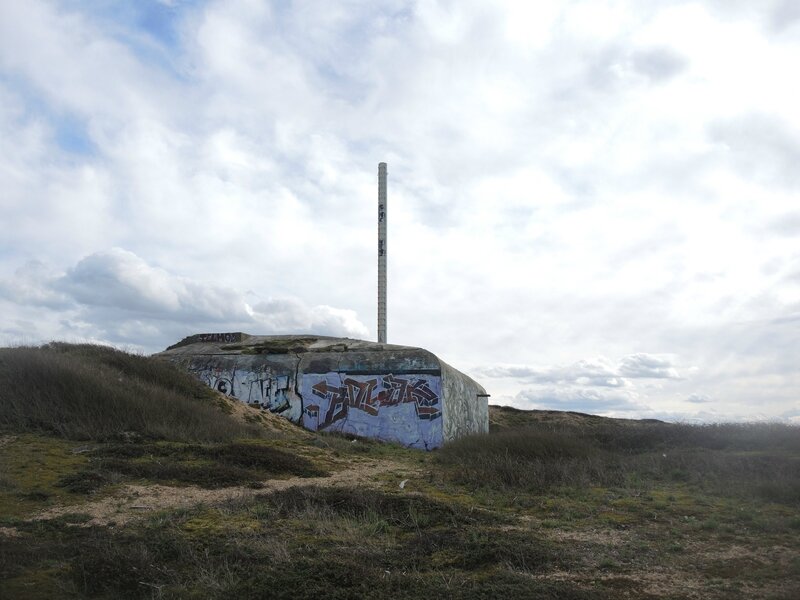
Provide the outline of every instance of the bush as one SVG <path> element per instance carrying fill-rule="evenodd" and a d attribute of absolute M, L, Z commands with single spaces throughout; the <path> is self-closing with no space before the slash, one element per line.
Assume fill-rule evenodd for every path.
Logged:
<path fill-rule="evenodd" d="M 17 432 L 30 431 L 46 432 L 73 439 L 117 439 L 133 434 L 150 438 L 186 441 L 228 441 L 236 437 L 263 435 L 263 430 L 253 425 L 242 424 L 227 416 L 215 405 L 212 391 L 169 363 L 97 345 L 53 343 L 40 347 L 0 348 L 0 428 Z"/>

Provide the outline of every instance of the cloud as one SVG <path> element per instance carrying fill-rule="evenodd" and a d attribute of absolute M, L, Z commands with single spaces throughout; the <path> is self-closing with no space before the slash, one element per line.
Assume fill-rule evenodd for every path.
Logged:
<path fill-rule="evenodd" d="M 271 299 L 257 304 L 253 307 L 253 317 L 271 331 L 297 331 L 330 335 L 350 335 L 355 337 L 366 338 L 369 334 L 368 330 L 358 319 L 356 312 L 352 310 L 336 308 L 324 305 L 309 307 L 297 299 Z"/>
<path fill-rule="evenodd" d="M 247 319 L 251 317 L 251 313 L 237 292 L 217 286 L 206 284 L 175 276 L 160 268 L 152 267 L 134 253 L 118 248 L 105 252 L 99 252 L 84 258 L 55 283 L 56 288 L 71 296 L 78 304 L 94 307 L 108 307 L 123 312 L 128 312 L 164 319 L 219 321 Z"/>
<path fill-rule="evenodd" d="M 0 248 L 0 301 L 5 339 L 21 334 L 110 340 L 154 350 L 196 330 L 308 331 L 367 336 L 360 318 L 375 311 L 375 167 L 382 160 L 389 162 L 389 340 L 429 348 L 455 366 L 482 364 L 490 393 L 514 398 L 522 390 L 559 388 L 631 394 L 666 414 L 695 414 L 691 394 L 709 393 L 708 413 L 778 415 L 796 402 L 800 255 L 795 251 L 800 89 L 789 76 L 800 60 L 796 2 L 731 0 L 672 1 L 424 2 L 350 0 L 310 11 L 307 4 L 240 1 L 115 3 L 0 2 L 0 210 L 4 225 Z"/>
<path fill-rule="evenodd" d="M 523 381 L 540 384 L 559 383 L 568 383 L 586 386 L 621 387 L 626 385 L 626 379 L 677 379 L 679 376 L 669 357 L 642 353 L 638 353 L 623 357 L 616 366 L 604 358 L 581 360 L 566 366 L 535 367 L 529 366 L 494 366 L 478 368 L 474 370 L 483 376 L 493 378 L 515 378 Z"/>
<path fill-rule="evenodd" d="M 298 299 L 268 299 L 251 306 L 240 291 L 175 275 L 162 268 L 152 266 L 131 251 L 115 248 L 85 257 L 63 274 L 57 275 L 40 262 L 32 262 L 18 270 L 13 278 L 0 282 L 0 295 L 11 304 L 38 306 L 59 319 L 60 326 L 39 334 L 49 337 L 64 335 L 80 336 L 87 331 L 97 332 L 97 336 L 110 342 L 143 344 L 153 351 L 174 342 L 179 333 L 215 330 L 244 330 L 254 334 L 277 333 L 313 333 L 365 338 L 370 334 L 354 311 L 325 305 L 309 306 Z M 9 337 L 20 330 L 11 328 L 4 331 Z"/>
<path fill-rule="evenodd" d="M 564 410 L 597 414 L 637 414 L 648 409 L 637 401 L 632 394 L 618 391 L 548 387 L 544 389 L 529 389 L 520 391 L 515 398 L 515 402 L 527 408 L 533 408 L 555 410 Z"/>
<path fill-rule="evenodd" d="M 640 417 L 654 417 L 654 411 L 640 400 L 662 390 L 664 382 L 681 381 L 672 356 L 643 353 L 636 353 L 624 356 L 615 363 L 603 357 L 587 360 L 581 360 L 568 365 L 542 367 L 522 366 L 496 366 L 480 367 L 472 371 L 473 375 L 500 382 L 502 389 L 509 389 L 508 381 L 525 387 L 513 397 L 513 403 L 529 407 L 597 413 L 615 416 Z M 493 381 L 484 381 L 486 388 L 491 390 Z M 699 401 L 691 397 L 686 401 L 690 403 Z"/>
<path fill-rule="evenodd" d="M 619 364 L 618 371 L 620 375 L 629 378 L 674 379 L 678 379 L 679 376 L 670 359 L 666 357 L 643 353 L 639 353 L 623 357 Z"/>
<path fill-rule="evenodd" d="M 709 395 L 693 393 L 688 397 L 686 401 L 690 403 L 696 404 L 700 404 L 712 402 L 712 398 Z"/>
<path fill-rule="evenodd" d="M 582 360 L 568 366 L 563 366 L 539 368 L 527 366 L 499 366 L 476 369 L 478 373 L 488 377 L 510 377 L 533 383 L 545 384 L 554 383 L 575 383 L 581 385 L 616 387 L 625 385 L 613 367 L 603 359 Z"/>
<path fill-rule="evenodd" d="M 776 4 L 770 20 L 774 31 L 778 32 L 782 32 L 795 26 L 800 20 L 800 5 L 793 0 L 780 0 Z"/>
<path fill-rule="evenodd" d="M 674 77 L 683 71 L 687 67 L 688 62 L 685 58 L 669 48 L 653 48 L 636 51 L 631 57 L 631 63 L 637 72 L 655 82 L 664 82 Z"/>
<path fill-rule="evenodd" d="M 56 289 L 56 284 L 58 280 L 58 275 L 44 263 L 36 260 L 32 260 L 16 270 L 13 279 L 5 281 L 0 280 L 0 297 L 16 304 L 39 306 L 54 309 L 63 309 L 72 305 L 72 301 L 68 295 Z"/>
<path fill-rule="evenodd" d="M 794 190 L 800 187 L 800 175 L 796 166 L 800 160 L 800 132 L 789 123 L 776 116 L 759 113 L 753 113 L 726 120 L 715 121 L 709 128 L 710 137 L 714 142 L 724 145 L 729 159 L 736 170 L 756 180 L 774 184 Z"/>

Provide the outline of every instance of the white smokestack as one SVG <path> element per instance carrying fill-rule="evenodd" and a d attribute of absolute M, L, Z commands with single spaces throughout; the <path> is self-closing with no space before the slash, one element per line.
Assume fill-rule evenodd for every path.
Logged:
<path fill-rule="evenodd" d="M 387 163 L 381 162 L 378 166 L 378 343 L 387 343 Z"/>

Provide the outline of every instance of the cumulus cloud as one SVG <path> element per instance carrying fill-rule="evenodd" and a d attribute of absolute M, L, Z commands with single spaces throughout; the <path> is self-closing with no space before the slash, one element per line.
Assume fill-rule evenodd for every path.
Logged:
<path fill-rule="evenodd" d="M 31 1 L 0 3 L 0 205 L 4 226 L 0 249 L 1 335 L 70 336 L 160 347 L 198 329 L 309 330 L 367 336 L 359 317 L 375 313 L 375 162 L 390 163 L 389 341 L 430 348 L 454 365 L 500 365 L 476 373 L 497 396 L 515 397 L 520 389 L 559 388 L 635 393 L 666 414 L 695 410 L 691 394 L 709 393 L 708 414 L 780 413 L 796 403 L 799 295 L 796 208 L 800 89 L 789 76 L 799 62 L 797 2 L 728 0 L 493 2 L 349 1 L 310 11 L 305 4 L 221 0 L 115 4 Z"/>
<path fill-rule="evenodd" d="M 252 306 L 240 291 L 175 275 L 165 269 L 152 266 L 131 251 L 116 248 L 85 257 L 63 274 L 57 275 L 41 263 L 33 262 L 18 270 L 14 277 L 0 282 L 0 294 L 8 303 L 34 305 L 47 310 L 59 321 L 59 326 L 38 334 L 46 337 L 83 336 L 89 331 L 95 332 L 94 337 L 117 343 L 145 344 L 151 351 L 170 344 L 179 333 L 213 330 L 244 330 L 255 334 L 274 333 L 316 333 L 364 338 L 370 334 L 354 311 L 322 305 L 310 306 L 295 298 L 264 300 Z M 6 336 L 22 333 L 20 328 L 6 328 Z"/>
<path fill-rule="evenodd" d="M 71 296 L 78 303 L 85 306 L 110 307 L 119 311 L 137 313 L 154 317 L 186 320 L 227 321 L 251 318 L 251 313 L 239 294 L 232 290 L 191 280 L 171 274 L 164 269 L 150 266 L 142 259 L 130 251 L 117 248 L 107 252 L 99 252 L 84 258 L 55 283 L 56 288 Z"/>
<path fill-rule="evenodd" d="M 32 260 L 16 270 L 13 278 L 8 280 L 0 280 L 0 296 L 15 304 L 40 306 L 54 309 L 65 308 L 73 304 L 68 295 L 58 290 L 56 284 L 59 277 L 54 270 L 41 261 Z"/>
<path fill-rule="evenodd" d="M 297 299 L 270 299 L 253 306 L 253 317 L 272 331 L 294 331 L 311 332 L 329 335 L 343 335 L 344 332 L 355 337 L 366 338 L 369 334 L 367 328 L 360 322 L 355 311 L 347 309 L 341 309 L 324 305 L 309 307 Z"/>

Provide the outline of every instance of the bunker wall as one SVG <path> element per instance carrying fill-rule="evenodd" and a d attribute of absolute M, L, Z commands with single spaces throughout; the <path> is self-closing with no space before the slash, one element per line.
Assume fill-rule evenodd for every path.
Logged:
<path fill-rule="evenodd" d="M 483 433 L 488 433 L 489 429 L 488 400 L 485 389 L 469 377 L 440 360 L 442 379 L 443 395 L 446 400 L 444 404 L 443 425 L 444 444 L 465 435 Z"/>
<path fill-rule="evenodd" d="M 438 358 L 426 351 L 395 350 L 383 352 L 313 352 L 298 354 L 214 354 L 192 355 L 186 352 L 170 357 L 213 389 L 250 404 L 258 404 L 313 431 L 334 431 L 400 443 L 408 447 L 427 449 L 439 448 L 443 443 L 443 392 Z"/>
<path fill-rule="evenodd" d="M 258 404 L 267 409 L 296 423 L 300 423 L 303 410 L 303 405 L 298 386 L 298 369 L 301 359 L 295 355 L 283 354 L 266 356 L 230 355 L 183 355 L 173 360 L 208 386 L 224 394 L 249 404 Z"/>

